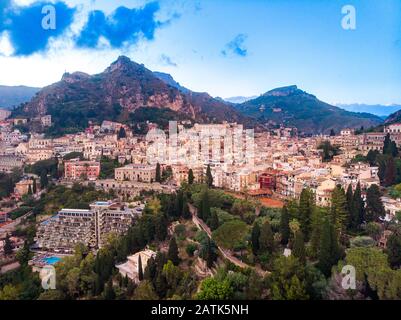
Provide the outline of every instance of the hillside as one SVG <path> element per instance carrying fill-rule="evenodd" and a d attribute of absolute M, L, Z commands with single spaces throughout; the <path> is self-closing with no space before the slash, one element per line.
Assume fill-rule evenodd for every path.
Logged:
<path fill-rule="evenodd" d="M 366 113 L 361 113 L 349 112 L 321 101 L 314 96 L 303 91 L 294 86 L 273 89 L 257 98 L 234 106 L 240 111 L 246 115 L 254 118 L 263 123 L 268 123 L 271 125 L 276 125 L 283 124 L 297 127 L 302 133 L 328 133 L 332 128 L 337 132 L 343 128 L 347 127 L 358 128 L 362 126 L 366 128 L 380 124 L 382 121 L 381 117 Z"/>
<path fill-rule="evenodd" d="M 135 120 L 129 114 L 142 107 L 167 108 L 190 119 L 200 122 L 208 122 L 235 121 L 253 126 L 254 120 L 243 116 L 230 105 L 217 100 L 205 93 L 183 92 L 162 80 L 151 71 L 143 66 L 132 61 L 128 57 L 121 56 L 102 73 L 95 75 L 90 75 L 80 72 L 64 74 L 61 81 L 44 88 L 28 103 L 21 106 L 14 114 L 23 114 L 33 116 L 47 114 L 52 115 L 54 126 L 58 134 L 69 132 L 75 132 L 86 127 L 89 120 L 98 123 L 106 119 L 124 122 L 131 122 Z M 173 118 L 180 118 L 178 115 Z"/>
<path fill-rule="evenodd" d="M 397 110 L 399 111 L 393 113 L 387 117 L 384 123 L 387 124 L 391 124 L 399 122 L 401 122 L 401 110 Z"/>
<path fill-rule="evenodd" d="M 14 106 L 18 106 L 22 103 L 29 101 L 41 88 L 28 87 L 24 86 L 4 86 L 0 85 L 0 107 L 7 108 L 5 109 L 10 109 Z"/>

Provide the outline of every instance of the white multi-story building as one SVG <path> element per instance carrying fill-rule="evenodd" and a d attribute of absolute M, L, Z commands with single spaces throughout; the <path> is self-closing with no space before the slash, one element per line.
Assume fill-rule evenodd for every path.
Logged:
<path fill-rule="evenodd" d="M 102 247 L 107 241 L 108 234 L 122 234 L 126 233 L 137 217 L 141 215 L 142 211 L 142 207 L 131 209 L 120 203 L 114 203 L 110 201 L 98 201 L 91 204 L 89 210 L 81 209 L 61 209 L 58 214 L 40 224 L 38 228 L 36 240 L 39 248 L 57 252 L 72 252 L 75 246 L 80 243 L 94 249 Z"/>

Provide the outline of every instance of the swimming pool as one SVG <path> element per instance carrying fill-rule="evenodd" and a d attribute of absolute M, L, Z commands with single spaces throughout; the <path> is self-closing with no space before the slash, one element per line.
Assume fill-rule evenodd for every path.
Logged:
<path fill-rule="evenodd" d="M 51 257 L 43 258 L 43 260 L 46 264 L 53 265 L 60 261 L 61 259 L 61 258 L 54 256 Z"/>

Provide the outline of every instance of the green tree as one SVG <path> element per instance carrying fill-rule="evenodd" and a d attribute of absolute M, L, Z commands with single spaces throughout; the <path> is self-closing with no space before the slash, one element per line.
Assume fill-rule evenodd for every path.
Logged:
<path fill-rule="evenodd" d="M 380 217 L 384 218 L 385 214 L 385 210 L 381 199 L 381 193 L 379 188 L 375 183 L 368 188 L 366 196 L 366 207 L 365 212 L 366 210 L 365 218 L 366 222 L 373 222 L 378 221 Z"/>
<path fill-rule="evenodd" d="M 298 231 L 295 235 L 293 248 L 292 252 L 293 252 L 294 257 L 298 258 L 300 262 L 304 264 L 306 261 L 306 254 L 304 238 L 302 231 Z"/>
<path fill-rule="evenodd" d="M 345 193 L 341 186 L 337 185 L 334 189 L 332 193 L 331 205 L 329 213 L 331 225 L 332 223 L 340 234 L 345 230 L 345 225 L 347 221 L 348 216 L 347 209 L 347 203 Z"/>
<path fill-rule="evenodd" d="M 158 300 L 159 298 L 155 291 L 155 290 L 152 284 L 149 280 L 143 280 L 138 286 L 135 291 L 134 295 L 134 299 L 137 300 Z"/>
<path fill-rule="evenodd" d="M 142 265 L 142 261 L 141 256 L 139 253 L 138 262 L 138 277 L 139 281 L 142 281 L 144 277 Z"/>
<path fill-rule="evenodd" d="M 207 240 L 207 244 L 206 249 L 207 250 L 206 257 L 206 263 L 208 268 L 212 268 L 213 265 L 217 258 L 216 249 L 217 251 L 217 249 L 214 243 L 211 239 L 208 238 Z"/>
<path fill-rule="evenodd" d="M 158 162 L 156 166 L 156 170 L 155 181 L 159 183 L 160 183 L 162 179 L 161 176 L 161 167 L 159 163 Z"/>
<path fill-rule="evenodd" d="M 5 239 L 3 248 L 4 252 L 5 255 L 7 256 L 12 254 L 13 253 L 13 249 L 10 239 L 9 235 L 7 234 Z"/>
<path fill-rule="evenodd" d="M 180 259 L 178 255 L 178 248 L 175 237 L 172 237 L 169 243 L 168 253 L 167 255 L 167 259 L 172 261 L 175 266 L 178 266 L 179 262 L 180 264 Z"/>
<path fill-rule="evenodd" d="M 40 181 L 41 189 L 43 189 L 47 187 L 48 183 L 47 171 L 46 170 L 42 170 L 44 171 L 41 171 L 40 176 Z"/>
<path fill-rule="evenodd" d="M 228 279 L 220 280 L 214 277 L 212 278 L 207 278 L 203 280 L 200 286 L 200 290 L 197 295 L 197 299 L 202 300 L 226 300 L 231 298 L 233 294 L 233 289 Z"/>
<path fill-rule="evenodd" d="M 273 252 L 275 248 L 273 231 L 272 231 L 270 223 L 267 220 L 262 226 L 260 231 L 259 242 L 260 250 L 263 254 L 267 252 L 271 253 Z"/>
<path fill-rule="evenodd" d="M 376 164 L 377 157 L 379 153 L 377 150 L 369 150 L 368 154 L 367 154 L 366 158 L 370 165 L 372 166 Z"/>
<path fill-rule="evenodd" d="M 308 189 L 303 189 L 300 196 L 299 207 L 299 212 L 298 219 L 301 225 L 301 229 L 304 235 L 306 240 L 310 239 L 309 238 L 310 230 L 310 223 L 313 210 L 314 206 L 314 195 L 312 191 Z"/>
<path fill-rule="evenodd" d="M 286 256 L 281 256 L 274 261 L 272 271 L 270 278 L 270 286 L 272 298 L 274 300 L 306 300 L 310 298 L 306 291 L 305 276 L 305 269 L 298 259 L 293 256 L 285 257 Z"/>
<path fill-rule="evenodd" d="M 290 225 L 289 227 L 290 219 L 290 215 L 287 206 L 284 206 L 281 211 L 280 224 L 281 243 L 285 246 L 288 242 L 290 237 Z"/>
<path fill-rule="evenodd" d="M 354 201 L 353 193 L 352 184 L 349 184 L 347 190 L 346 195 L 347 209 L 348 215 L 347 226 L 350 230 L 352 228 L 353 224 L 353 206 L 354 204 L 353 199 Z"/>
<path fill-rule="evenodd" d="M 351 218 L 351 224 L 350 226 L 352 230 L 356 230 L 362 223 L 364 221 L 365 213 L 365 206 L 361 193 L 361 187 L 359 181 L 358 183 L 353 196 L 353 200 L 350 214 Z"/>
<path fill-rule="evenodd" d="M 28 193 L 26 194 L 31 195 L 33 194 L 33 193 L 31 185 L 29 185 L 28 189 Z"/>
<path fill-rule="evenodd" d="M 191 185 L 194 183 L 194 174 L 192 169 L 189 169 L 188 176 L 188 184 Z"/>
<path fill-rule="evenodd" d="M 10 284 L 6 284 L 1 290 L 0 288 L 0 301 L 3 300 L 19 300 L 19 291 L 14 285 Z"/>
<path fill-rule="evenodd" d="M 107 300 L 113 300 L 117 297 L 116 296 L 113 286 L 112 279 L 110 279 L 107 283 L 104 294 L 104 299 Z"/>
<path fill-rule="evenodd" d="M 209 218 L 211 214 L 210 203 L 209 196 L 209 192 L 208 190 L 203 193 L 203 194 L 201 202 L 200 210 L 197 211 L 200 213 L 200 218 L 205 221 L 207 221 Z"/>
<path fill-rule="evenodd" d="M 319 253 L 319 258 L 318 267 L 326 277 L 330 276 L 332 266 L 335 265 L 340 257 L 339 247 L 337 237 L 337 233 L 334 227 L 332 222 L 327 218 L 325 218 L 322 230 L 321 243 Z"/>
<path fill-rule="evenodd" d="M 315 208 L 315 209 L 312 215 L 311 230 L 312 230 L 311 235 L 310 244 L 311 242 L 311 255 L 313 258 L 317 258 L 320 250 L 320 246 L 322 230 L 322 227 L 324 219 L 327 214 L 326 212 L 327 208 Z"/>
<path fill-rule="evenodd" d="M 124 138 L 126 138 L 127 137 L 126 132 L 124 128 L 124 127 L 121 126 L 119 130 L 117 138 L 119 139 L 117 140 Z"/>
<path fill-rule="evenodd" d="M 24 241 L 24 244 L 22 248 L 17 252 L 16 257 L 19 263 L 23 266 L 27 265 L 32 255 L 30 251 L 28 241 Z"/>
<path fill-rule="evenodd" d="M 399 268 L 401 265 L 401 236 L 398 234 L 394 233 L 388 238 L 386 251 L 388 256 L 388 260 L 391 267 L 394 268 Z"/>
<path fill-rule="evenodd" d="M 394 160 L 395 159 L 391 156 L 389 156 L 387 162 L 386 160 L 384 179 L 384 185 L 388 187 L 394 185 L 396 180 L 396 168 Z"/>
<path fill-rule="evenodd" d="M 182 216 L 185 219 L 190 219 L 191 217 L 191 213 L 189 207 L 188 200 L 185 195 L 184 198 L 183 205 Z"/>
<path fill-rule="evenodd" d="M 260 228 L 258 223 L 254 223 L 252 230 L 251 237 L 252 250 L 255 256 L 256 255 L 257 255 L 259 251 L 260 247 L 259 242 L 260 232 Z"/>
<path fill-rule="evenodd" d="M 324 141 L 319 145 L 318 149 L 322 150 L 322 161 L 324 162 L 328 162 L 332 160 L 334 156 L 338 154 L 338 148 L 334 146 L 331 145 L 330 141 Z"/>
<path fill-rule="evenodd" d="M 33 191 L 32 189 L 34 195 L 35 194 L 37 193 L 37 187 L 36 180 L 34 177 L 32 181 L 33 181 Z"/>
<path fill-rule="evenodd" d="M 390 135 L 389 133 L 388 133 L 385 138 L 383 146 L 383 153 L 384 155 L 388 155 L 391 157 L 396 157 L 398 154 L 398 150 L 395 142 L 391 140 Z"/>
<path fill-rule="evenodd" d="M 213 177 L 211 171 L 210 165 L 207 166 L 206 175 L 206 182 L 209 188 L 211 188 L 213 185 Z"/>
<path fill-rule="evenodd" d="M 212 211 L 214 212 L 211 212 L 211 216 L 209 220 L 209 226 L 212 231 L 216 230 L 219 226 L 219 221 L 216 211 Z"/>

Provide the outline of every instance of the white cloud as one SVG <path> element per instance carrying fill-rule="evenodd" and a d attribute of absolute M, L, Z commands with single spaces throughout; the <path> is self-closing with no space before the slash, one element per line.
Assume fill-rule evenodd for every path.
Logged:
<path fill-rule="evenodd" d="M 10 56 L 13 54 L 14 50 L 12 46 L 10 41 L 8 32 L 2 32 L 4 33 L 0 34 L 0 55 L 5 56 Z"/>

